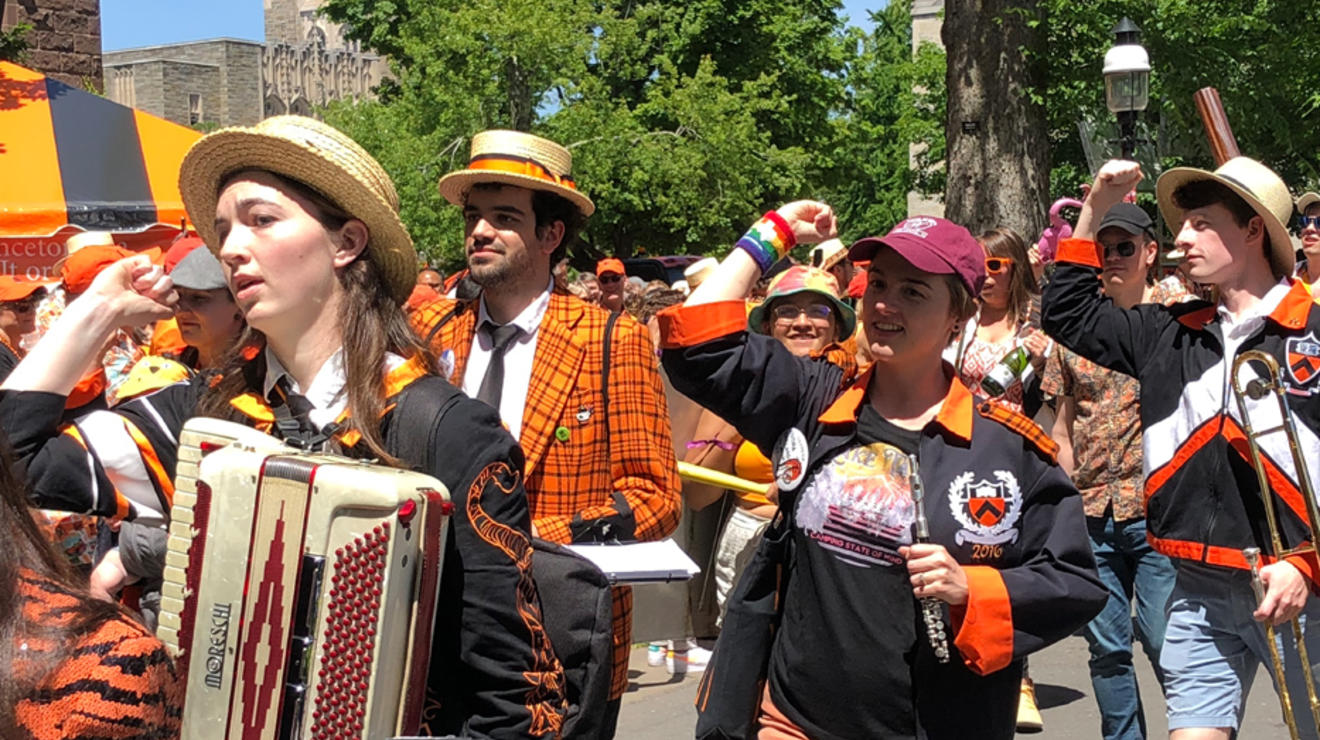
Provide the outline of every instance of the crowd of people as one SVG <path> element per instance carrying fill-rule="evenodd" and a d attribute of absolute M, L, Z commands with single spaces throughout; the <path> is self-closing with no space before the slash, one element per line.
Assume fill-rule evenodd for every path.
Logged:
<path fill-rule="evenodd" d="M 454 501 L 419 734 L 495 738 L 614 737 L 633 644 L 633 591 L 620 583 L 608 590 L 611 612 L 597 704 L 543 607 L 562 584 L 531 568 L 549 545 L 657 541 L 675 534 L 683 515 L 723 503 L 726 513 L 708 559 L 718 613 L 713 654 L 674 634 L 669 670 L 702 671 L 695 735 L 705 738 L 1006 738 L 1040 726 L 1027 656 L 1081 630 L 1104 738 L 1145 738 L 1147 721 L 1132 662 L 1136 641 L 1156 668 L 1174 740 L 1234 737 L 1256 666 L 1271 663 L 1268 626 L 1316 618 L 1320 564 L 1311 553 L 1275 557 L 1262 502 L 1278 499 L 1280 536 L 1289 548 L 1312 539 L 1300 500 L 1309 493 L 1277 443 L 1262 442 L 1272 490 L 1261 492 L 1231 388 L 1234 357 L 1253 348 L 1275 356 L 1307 460 L 1320 462 L 1320 349 L 1312 264 L 1320 264 L 1320 194 L 1293 196 L 1267 166 L 1239 157 L 1214 170 L 1172 169 L 1157 182 L 1158 205 L 1174 237 L 1165 255 L 1150 214 L 1128 199 L 1143 175 L 1136 162 L 1107 162 L 1083 200 L 1074 234 L 1047 253 L 1004 224 L 974 233 L 943 218 L 916 216 L 846 245 L 827 203 L 797 200 L 768 212 L 717 257 L 683 261 L 681 279 L 643 281 L 615 256 L 574 272 L 567 255 L 596 206 L 575 184 L 568 149 L 526 132 L 484 131 L 473 138 L 468 164 L 439 180 L 440 194 L 463 213 L 465 264 L 450 275 L 420 263 L 385 170 L 346 135 L 313 119 L 286 115 L 204 136 L 182 162 L 180 186 L 196 235 L 136 253 L 95 232 L 72 238 L 52 284 L 0 277 L 0 552 L 0 737 L 177 737 L 187 676 L 156 637 L 181 428 L 196 415 L 236 421 L 303 447 L 425 472 L 442 482 Z M 1280 678 L 1301 707 L 1303 671 L 1291 633 L 1279 630 Z M 1300 216 L 1301 260 L 1288 233 L 1294 207 Z M 679 479 L 679 461 L 712 475 L 728 477 Z M 1301 737 L 1317 737 L 1309 712 L 1296 713 Z M 1258 569 L 1242 552 L 1249 547 L 1265 553 Z"/>

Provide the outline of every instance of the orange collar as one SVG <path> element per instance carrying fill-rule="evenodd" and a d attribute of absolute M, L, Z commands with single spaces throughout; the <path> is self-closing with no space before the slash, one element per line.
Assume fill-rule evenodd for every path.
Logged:
<path fill-rule="evenodd" d="M 953 377 L 939 412 L 933 421 L 955 436 L 965 441 L 971 440 L 974 407 L 972 394 L 958 377 Z M 818 421 L 827 424 L 855 424 L 862 405 L 865 401 L 867 389 L 876 368 L 873 364 L 818 417 Z"/>
<path fill-rule="evenodd" d="M 1288 292 L 1266 318 L 1286 329 L 1299 330 L 1306 326 L 1311 308 L 1317 301 L 1305 282 L 1293 278 Z M 1178 316 L 1177 321 L 1192 329 L 1202 329 L 1217 318 L 1218 306 L 1210 305 Z"/>
<path fill-rule="evenodd" d="M 419 355 L 414 357 L 389 371 L 384 378 L 385 394 L 386 399 L 393 398 L 414 381 L 429 374 Z M 241 413 L 257 422 L 260 428 L 268 430 L 275 421 L 275 416 L 267 401 L 259 393 L 249 392 L 231 399 L 230 405 Z M 335 421 L 343 430 L 335 438 L 348 449 L 355 446 L 361 438 L 360 432 L 346 423 L 351 418 L 347 407 Z M 382 415 L 389 412 L 395 407 L 391 402 L 382 410 Z"/>
<path fill-rule="evenodd" d="M 1284 328 L 1298 330 L 1306 326 L 1311 308 L 1315 305 L 1316 300 L 1305 283 L 1294 278 L 1290 289 L 1274 310 L 1270 313 L 1268 318 Z"/>

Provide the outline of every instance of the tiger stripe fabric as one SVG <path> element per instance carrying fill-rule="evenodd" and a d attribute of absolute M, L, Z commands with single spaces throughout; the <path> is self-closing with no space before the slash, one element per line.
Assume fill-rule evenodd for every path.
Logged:
<path fill-rule="evenodd" d="M 641 541 L 662 539 L 675 531 L 681 511 L 680 482 L 672 446 L 668 411 L 655 352 L 646 328 L 625 314 L 617 320 L 613 331 L 608 393 L 610 410 L 607 441 L 602 388 L 604 335 L 609 313 L 567 294 L 554 292 L 538 330 L 532 376 L 523 415 L 520 442 L 526 456 L 525 482 L 533 523 L 540 538 L 562 544 L 571 542 L 575 517 L 585 522 L 619 518 L 615 493 L 624 500 L 635 522 L 634 536 Z M 430 339 L 436 353 L 452 361 L 451 381 L 461 386 L 476 329 L 477 303 L 440 299 L 424 306 L 411 316 L 416 332 Z M 620 698 L 627 685 L 627 666 L 630 647 L 632 596 L 630 587 L 614 588 L 614 659 L 610 699 Z"/>
<path fill-rule="evenodd" d="M 19 737 L 25 740 L 97 740 L 109 738 L 161 739 L 178 737 L 182 702 L 182 685 L 164 645 L 140 625 L 123 616 L 104 622 L 93 631 L 78 638 L 65 659 L 14 706 Z M 21 572 L 18 586 L 23 599 L 23 617 L 26 624 L 47 626 L 70 624 L 79 612 L 80 598 L 52 581 L 29 571 Z M 41 655 L 56 648 L 50 639 L 29 634 L 15 637 L 16 674 L 42 664 Z"/>

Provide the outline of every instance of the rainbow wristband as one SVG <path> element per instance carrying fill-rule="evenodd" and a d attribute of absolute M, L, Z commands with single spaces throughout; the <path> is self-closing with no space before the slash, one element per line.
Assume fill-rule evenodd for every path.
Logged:
<path fill-rule="evenodd" d="M 774 263 L 794 247 L 796 243 L 792 230 L 784 219 L 776 211 L 769 211 L 736 242 L 735 248 L 744 250 L 756 261 L 762 273 L 768 272 Z"/>

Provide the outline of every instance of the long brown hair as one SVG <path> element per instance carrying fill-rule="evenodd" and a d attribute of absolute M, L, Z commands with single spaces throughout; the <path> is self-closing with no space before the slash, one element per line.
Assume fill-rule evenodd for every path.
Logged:
<path fill-rule="evenodd" d="M 358 259 L 336 272 L 339 283 L 344 290 L 338 319 L 344 351 L 345 385 L 350 423 L 361 436 L 361 441 L 372 455 L 396 466 L 400 462 L 386 451 L 381 431 L 381 419 L 386 407 L 384 380 L 386 355 L 393 353 L 408 359 L 419 357 L 429 373 L 438 372 L 434 355 L 412 330 L 401 308 L 394 300 L 375 262 L 370 259 L 371 240 Z M 265 336 L 249 326 L 228 354 L 219 363 L 218 378 L 201 400 L 198 410 L 199 415 L 243 421 L 243 417 L 230 404 L 231 399 L 248 392 L 260 392 L 255 367 L 264 361 L 259 353 L 254 357 L 249 348 L 265 346 Z M 271 173 L 266 173 L 314 206 L 311 215 L 334 236 L 353 217 L 316 191 L 302 183 Z M 234 173 L 221 181 L 221 190 L 242 173 Z"/>
<path fill-rule="evenodd" d="M 1008 311 L 1014 324 L 1022 324 L 1030 314 L 1030 308 L 1033 297 L 1040 292 L 1031 267 L 1024 239 L 1016 232 L 1009 228 L 996 228 L 984 232 L 978 239 L 990 256 L 1008 258 L 1012 260 Z"/>
<path fill-rule="evenodd" d="M 92 598 L 75 580 L 69 563 L 56 552 L 37 526 L 23 486 L 16 475 L 7 440 L 0 434 L 0 543 L 0 642 L 0 737 L 16 736 L 15 704 L 35 688 L 45 676 L 67 657 L 76 640 L 121 613 L 117 605 Z M 25 571 L 52 581 L 80 600 L 71 619 L 34 624 L 24 616 L 25 597 L 19 581 Z M 30 641 L 42 649 L 28 650 L 19 655 L 16 645 Z"/>

